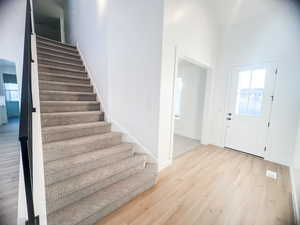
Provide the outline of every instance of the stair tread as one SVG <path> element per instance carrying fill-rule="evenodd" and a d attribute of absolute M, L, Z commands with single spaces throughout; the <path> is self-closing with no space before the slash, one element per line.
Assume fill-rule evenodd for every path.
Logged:
<path fill-rule="evenodd" d="M 77 48 L 73 48 L 62 44 L 59 44 L 43 40 L 41 40 L 37 39 L 37 46 L 42 46 L 40 47 L 46 46 L 51 48 L 60 49 L 67 51 L 74 52 L 74 53 L 78 53 L 78 52 Z"/>
<path fill-rule="evenodd" d="M 58 60 L 50 59 L 41 59 L 41 60 L 54 63 L 63 64 L 69 66 L 73 66 L 84 67 L 84 66 L 81 62 L 80 65 L 76 64 L 77 63 L 62 62 Z M 48 64 L 42 63 L 40 63 L 46 65 Z"/>
<path fill-rule="evenodd" d="M 55 116 L 65 116 L 80 115 L 91 114 L 89 115 L 94 114 L 102 114 L 105 112 L 99 111 L 83 111 L 79 112 L 62 112 L 46 113 L 40 113 L 44 116 L 50 116 L 48 115 Z"/>
<path fill-rule="evenodd" d="M 39 75 L 44 75 L 56 77 L 68 78 L 82 80 L 90 80 L 89 77 L 85 76 L 87 77 L 83 76 L 74 76 L 65 74 L 61 74 L 46 72 L 39 72 Z"/>
<path fill-rule="evenodd" d="M 83 199 L 53 213 L 48 216 L 48 225 L 73 225 L 77 224 L 100 211 L 109 205 L 124 197 L 148 182 L 150 179 L 145 172 L 140 173 L 132 176 L 124 180 L 120 181 L 101 190 Z M 98 200 L 101 199 L 101 201 Z"/>
<path fill-rule="evenodd" d="M 40 53 L 44 53 L 46 51 L 50 51 L 55 52 L 59 54 L 64 54 L 73 56 L 79 59 L 80 57 L 79 53 L 73 53 L 65 51 L 60 50 L 53 48 L 46 47 L 42 46 L 37 46 L 37 50 L 40 51 L 42 52 Z"/>
<path fill-rule="evenodd" d="M 122 153 L 125 151 L 128 151 L 133 148 L 133 144 L 129 143 L 121 143 L 121 144 L 107 148 L 84 153 L 77 155 L 64 158 L 45 163 L 45 172 L 47 175 L 55 173 L 78 166 L 88 163 L 92 161 L 96 161 L 105 158 L 110 157 L 117 154 Z"/>
<path fill-rule="evenodd" d="M 95 101 L 41 101 L 41 104 L 46 105 L 87 105 L 100 104 L 99 102 Z"/>
<path fill-rule="evenodd" d="M 85 87 L 92 87 L 92 85 L 88 84 L 81 84 L 75 83 L 65 82 L 49 81 L 40 80 L 40 81 L 38 82 L 47 84 L 60 85 L 74 86 Z"/>
<path fill-rule="evenodd" d="M 60 91 L 44 90 L 40 90 L 40 93 L 45 94 L 59 94 L 74 95 L 96 95 L 95 93 L 85 92 L 80 92 L 64 91 Z"/>
<path fill-rule="evenodd" d="M 81 129 L 87 127 L 105 126 L 109 126 L 111 124 L 105 121 L 100 121 L 98 122 L 94 122 L 78 124 L 65 125 L 49 127 L 42 128 L 43 132 L 48 133 L 54 133 L 58 132 L 58 130 L 62 132 L 62 131 L 66 131 L 74 129 Z"/>
<path fill-rule="evenodd" d="M 57 59 L 57 58 L 61 58 L 65 60 L 76 61 L 80 63 L 82 63 L 82 60 L 78 58 L 79 59 L 71 58 L 71 59 L 66 56 L 53 54 L 48 52 L 41 52 L 39 53 L 38 51 L 38 54 L 41 54 L 54 57 Z M 50 59 L 45 57 L 40 57 L 43 59 L 48 59 L 46 60 Z"/>
<path fill-rule="evenodd" d="M 76 46 L 66 43 L 64 43 L 54 40 L 50 39 L 46 37 L 44 37 L 40 35 L 36 35 L 37 37 L 37 39 L 44 40 L 51 43 L 52 42 L 59 44 L 64 45 L 71 48 L 75 48 L 76 50 Z"/>
<path fill-rule="evenodd" d="M 80 144 L 87 143 L 94 140 L 111 138 L 112 137 L 117 136 L 121 136 L 121 133 L 119 132 L 108 132 L 108 133 L 92 135 L 89 136 L 79 137 L 76 138 L 59 141 L 48 143 L 44 144 L 44 149 L 49 148 L 57 146 L 62 146 Z"/>
<path fill-rule="evenodd" d="M 132 155 L 132 156 L 114 163 L 101 167 L 95 168 L 86 172 L 71 177 L 50 185 L 46 186 L 46 198 L 49 203 L 64 198 L 64 197 L 77 192 L 81 190 L 102 180 L 104 180 L 110 177 L 134 167 L 144 167 L 145 160 L 143 156 L 137 155 Z"/>
<path fill-rule="evenodd" d="M 87 74 L 87 72 L 85 71 L 80 70 L 72 69 L 61 67 L 55 66 L 53 65 L 39 64 L 39 67 L 50 68 L 58 70 L 66 71 L 70 72 L 79 73 Z"/>

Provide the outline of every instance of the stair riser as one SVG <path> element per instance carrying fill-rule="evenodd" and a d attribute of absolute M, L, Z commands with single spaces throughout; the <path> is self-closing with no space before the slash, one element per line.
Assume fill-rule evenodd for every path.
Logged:
<path fill-rule="evenodd" d="M 80 86 L 76 86 L 60 84 L 56 84 L 46 83 L 40 82 L 39 86 L 40 88 L 40 90 L 58 91 L 62 91 L 79 92 L 93 92 L 93 88 L 90 86 L 91 87 Z"/>
<path fill-rule="evenodd" d="M 67 57 L 61 57 L 58 55 L 51 55 L 44 53 L 39 52 L 38 54 L 38 58 L 39 60 L 46 59 L 54 60 L 59 61 L 64 63 L 81 64 L 82 64 L 82 60 L 77 58 L 78 59 L 74 59 Z"/>
<path fill-rule="evenodd" d="M 86 79 L 87 80 L 83 79 L 77 79 L 60 76 L 50 75 L 45 75 L 41 73 L 39 75 L 39 80 L 46 81 L 62 82 L 73 83 L 84 84 L 88 84 L 86 85 L 90 84 L 90 80 Z"/>
<path fill-rule="evenodd" d="M 99 111 L 100 109 L 100 105 L 98 102 L 98 104 L 80 105 L 73 106 L 67 105 L 59 105 L 47 106 L 42 104 L 41 107 L 41 112 L 44 113 L 64 112 L 78 112 L 83 111 L 81 112 L 88 111 Z"/>
<path fill-rule="evenodd" d="M 60 51 L 63 51 L 75 54 L 78 54 L 78 52 L 76 48 L 61 46 L 63 45 L 56 44 L 49 42 L 38 41 L 40 40 L 37 41 L 37 46 L 40 47 L 48 48 L 52 49 L 56 49 Z"/>
<path fill-rule="evenodd" d="M 47 213 L 48 215 L 53 212 L 62 208 L 72 203 L 77 201 L 94 193 L 99 190 L 109 186 L 117 182 L 133 175 L 136 174 L 142 170 L 142 167 L 135 167 L 122 172 L 116 175 L 96 183 L 80 191 L 74 193 L 61 199 L 59 199 L 54 202 L 47 201 Z"/>
<path fill-rule="evenodd" d="M 96 94 L 85 95 L 85 94 L 49 94 L 41 93 L 40 91 L 40 100 L 43 101 L 96 101 L 97 99 Z"/>
<path fill-rule="evenodd" d="M 50 185 L 64 180 L 74 176 L 76 176 L 89 171 L 112 164 L 125 159 L 133 155 L 133 151 L 131 150 L 126 152 L 125 152 L 114 155 L 111 157 L 107 157 L 103 159 L 97 160 L 92 161 L 87 164 L 81 165 L 82 166 L 77 166 L 73 168 L 65 169 L 62 171 L 58 173 L 47 174 L 46 177 L 46 185 Z M 47 170 L 45 170 L 46 174 Z"/>
<path fill-rule="evenodd" d="M 44 146 L 44 161 L 46 162 L 72 156 L 83 153 L 106 148 L 111 147 L 117 145 L 121 143 L 121 136 L 114 136 L 114 137 L 103 139 L 94 140 L 87 143 L 85 143 L 74 145 L 61 146 L 51 147 Z"/>
<path fill-rule="evenodd" d="M 92 115 L 78 115 L 66 116 L 62 116 L 42 115 L 42 119 L 41 122 L 43 127 L 46 127 L 62 125 L 67 125 L 83 123 L 94 122 L 100 121 L 104 121 L 104 115 L 102 114 L 94 114 Z"/>
<path fill-rule="evenodd" d="M 59 131 L 51 133 L 46 133 L 44 131 L 42 136 L 43 138 L 43 143 L 47 143 L 64 140 L 81 137 L 92 135 L 101 134 L 106 133 L 110 131 L 110 126 L 108 125 L 109 126 L 104 126 L 92 127 L 84 128 L 76 130 L 60 132 Z"/>
<path fill-rule="evenodd" d="M 46 186 L 47 191 L 46 196 L 47 201 L 53 202 L 75 192 L 81 191 L 85 188 L 98 182 L 102 181 L 125 171 L 131 168 L 137 167 L 143 169 L 146 163 L 143 161 L 143 157 L 131 157 L 123 160 L 116 164 L 112 164 L 105 167 L 101 167 L 90 171 L 86 173 L 83 173 L 78 176 L 71 178 L 73 179 L 66 180 L 62 182 L 56 183 L 54 185 Z"/>
<path fill-rule="evenodd" d="M 47 65 L 52 66 L 62 67 L 63 68 L 75 70 L 85 71 L 85 67 L 84 66 L 79 64 L 80 65 L 73 65 L 62 63 L 59 61 L 55 61 L 55 62 L 47 60 L 41 59 L 37 61 L 39 61 L 39 64 Z"/>
<path fill-rule="evenodd" d="M 37 48 L 38 54 L 42 53 L 55 55 L 63 57 L 67 57 L 67 58 L 79 60 L 81 59 L 79 54 L 71 54 L 67 52 L 63 51 L 56 51 L 52 49 L 46 49 L 37 47 L 39 48 Z"/>
<path fill-rule="evenodd" d="M 39 72 L 41 73 L 45 72 L 46 73 L 52 73 L 56 74 L 67 75 L 83 77 L 87 77 L 87 73 L 83 71 L 71 71 L 54 68 L 52 68 L 41 66 L 39 66 Z"/>

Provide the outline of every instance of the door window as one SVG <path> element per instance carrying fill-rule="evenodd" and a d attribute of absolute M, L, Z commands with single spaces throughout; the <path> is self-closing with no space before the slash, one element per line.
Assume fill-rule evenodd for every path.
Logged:
<path fill-rule="evenodd" d="M 266 75 L 266 69 L 256 69 L 254 70 L 248 70 L 239 72 L 238 79 L 237 97 L 236 104 L 236 114 L 238 115 L 253 116 L 257 116 L 261 115 L 262 111 L 262 107 L 264 92 L 265 83 Z"/>

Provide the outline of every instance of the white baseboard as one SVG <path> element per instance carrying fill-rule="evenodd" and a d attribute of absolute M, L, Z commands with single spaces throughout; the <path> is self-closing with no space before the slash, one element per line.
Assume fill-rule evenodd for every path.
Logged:
<path fill-rule="evenodd" d="M 168 159 L 170 160 L 164 161 L 159 163 L 159 172 L 168 167 L 172 164 L 172 160 Z"/>
<path fill-rule="evenodd" d="M 298 199 L 297 193 L 296 189 L 295 180 L 294 172 L 292 167 L 288 167 L 290 168 L 290 176 L 292 188 L 292 196 L 293 206 L 295 221 L 296 225 L 299 225 L 300 224 L 299 207 L 297 199 Z"/>

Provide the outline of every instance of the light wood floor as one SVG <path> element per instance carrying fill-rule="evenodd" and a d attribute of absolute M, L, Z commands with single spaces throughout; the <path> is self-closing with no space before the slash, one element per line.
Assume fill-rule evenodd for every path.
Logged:
<path fill-rule="evenodd" d="M 118 210 L 101 220 L 95 225 L 294 225 L 293 218 L 291 191 L 291 187 L 289 179 L 289 172 L 287 167 L 279 165 L 242 153 L 209 146 L 187 154 L 177 159 L 172 166 L 166 169 L 161 172 L 156 186 L 133 200 Z M 265 176 L 267 168 L 278 173 L 278 179 L 274 180 Z"/>
<path fill-rule="evenodd" d="M 0 127 L 0 225 L 17 225 L 17 214 L 18 192 L 19 168 L 19 153 L 18 130 L 19 125 L 18 120 L 14 120 L 7 124 Z"/>

